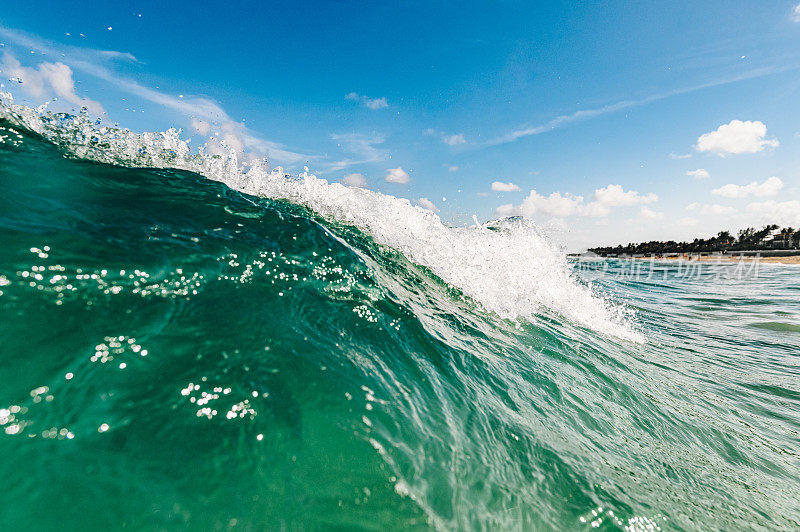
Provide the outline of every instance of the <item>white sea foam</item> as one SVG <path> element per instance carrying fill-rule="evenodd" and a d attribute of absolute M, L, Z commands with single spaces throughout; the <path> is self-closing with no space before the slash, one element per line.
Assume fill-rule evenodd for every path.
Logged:
<path fill-rule="evenodd" d="M 411 204 L 408 200 L 368 190 L 331 183 L 304 171 L 297 179 L 286 179 L 282 167 L 270 169 L 265 161 L 244 161 L 233 148 L 221 156 L 217 148 L 212 156 L 206 146 L 194 152 L 180 136 L 180 130 L 172 129 L 162 132 L 136 133 L 91 121 L 87 116 L 54 115 L 41 108 L 36 109 L 14 104 L 10 94 L 0 92 L 0 115 L 42 135 L 78 157 L 125 166 L 172 168 L 192 171 L 248 194 L 285 199 L 308 206 L 325 217 L 356 226 L 369 234 L 379 243 L 397 249 L 412 261 L 428 268 L 446 282 L 458 288 L 485 308 L 504 318 L 530 318 L 546 307 L 583 326 L 627 340 L 639 341 L 641 336 L 628 324 L 623 307 L 612 304 L 575 279 L 564 255 L 559 252 L 528 223 L 506 221 L 499 224 L 498 231 L 477 224 L 466 229 L 446 226 L 435 213 Z"/>

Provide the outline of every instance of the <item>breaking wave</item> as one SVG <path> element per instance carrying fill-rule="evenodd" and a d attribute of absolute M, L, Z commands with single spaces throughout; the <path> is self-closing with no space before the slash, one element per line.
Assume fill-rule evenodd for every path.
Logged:
<path fill-rule="evenodd" d="M 642 340 L 627 318 L 629 313 L 623 306 L 616 305 L 575 278 L 564 254 L 545 238 L 534 224 L 520 219 L 505 219 L 491 224 L 462 228 L 446 226 L 433 211 L 412 205 L 408 200 L 365 189 L 329 182 L 305 171 L 296 178 L 288 178 L 282 167 L 270 168 L 265 160 L 242 160 L 242 155 L 229 148 L 225 154 L 211 154 L 205 145 L 194 151 L 176 128 L 161 132 L 137 133 L 91 120 L 87 114 L 52 114 L 44 108 L 35 109 L 14 104 L 10 94 L 5 93 L 0 101 L 0 116 L 41 135 L 76 157 L 94 161 L 131 167 L 180 169 L 197 173 L 245 194 L 274 199 L 285 199 L 309 207 L 325 218 L 354 226 L 366 232 L 379 243 L 398 250 L 415 263 L 425 267 L 446 282 L 457 288 L 487 310 L 507 319 L 530 319 L 546 307 L 577 323 L 602 333 L 633 341 Z"/>

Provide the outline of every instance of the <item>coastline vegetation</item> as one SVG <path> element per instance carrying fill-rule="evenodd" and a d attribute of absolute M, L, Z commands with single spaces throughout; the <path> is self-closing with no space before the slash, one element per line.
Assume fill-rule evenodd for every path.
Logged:
<path fill-rule="evenodd" d="M 741 230 L 734 236 L 728 231 L 721 231 L 715 236 L 706 239 L 696 238 L 692 242 L 660 241 L 654 241 L 613 246 L 591 248 L 587 250 L 601 256 L 646 255 L 657 255 L 695 253 L 731 253 L 749 251 L 786 250 L 800 250 L 800 231 L 791 227 L 781 228 L 775 224 L 758 229 L 750 227 Z"/>

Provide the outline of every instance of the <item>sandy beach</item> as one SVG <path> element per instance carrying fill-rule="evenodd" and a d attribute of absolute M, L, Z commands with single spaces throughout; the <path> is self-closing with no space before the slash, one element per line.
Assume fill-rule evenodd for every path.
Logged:
<path fill-rule="evenodd" d="M 767 257 L 761 256 L 718 255 L 692 255 L 688 254 L 684 256 L 655 256 L 629 257 L 639 260 L 656 260 L 660 261 L 667 260 L 720 263 L 751 262 L 755 262 L 771 264 L 800 265 L 800 255 L 788 256 L 771 256 Z"/>

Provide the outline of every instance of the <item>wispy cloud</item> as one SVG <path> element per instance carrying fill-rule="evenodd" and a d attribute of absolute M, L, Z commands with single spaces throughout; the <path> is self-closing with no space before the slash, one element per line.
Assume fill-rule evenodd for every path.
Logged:
<path fill-rule="evenodd" d="M 736 213 L 736 209 L 730 206 L 725 206 L 717 204 L 702 204 L 695 202 L 686 206 L 686 210 L 691 211 L 699 212 L 700 214 L 712 216 L 728 215 Z"/>
<path fill-rule="evenodd" d="M 582 121 L 632 108 L 638 107 L 661 100 L 706 89 L 770 75 L 800 68 L 796 65 L 785 67 L 767 67 L 756 69 L 741 75 L 689 87 L 682 88 L 655 94 L 639 99 L 621 101 L 597 108 L 580 110 L 571 113 L 558 116 L 542 124 L 522 128 L 488 141 L 481 146 L 488 147 L 509 143 L 528 136 L 537 135 L 562 127 L 571 123 Z"/>
<path fill-rule="evenodd" d="M 463 133 L 452 134 L 448 134 L 437 130 L 433 128 L 429 128 L 422 132 L 427 136 L 431 136 L 440 138 L 442 142 L 450 146 L 456 146 L 468 143 Z"/>
<path fill-rule="evenodd" d="M 759 216 L 764 222 L 795 226 L 800 225 L 800 201 L 796 200 L 792 200 L 781 202 L 771 200 L 763 202 L 756 202 L 748 204 L 746 209 L 749 214 Z"/>
<path fill-rule="evenodd" d="M 235 135 L 242 147 L 290 164 L 315 158 L 308 155 L 288 150 L 284 145 L 263 138 L 232 119 L 219 104 L 208 98 L 193 96 L 180 97 L 157 90 L 114 72 L 111 67 L 111 61 L 138 61 L 132 54 L 121 52 L 101 50 L 64 45 L 59 45 L 21 31 L 0 26 L 0 35 L 9 42 L 51 56 L 58 56 L 61 63 L 68 65 L 74 70 L 106 82 L 123 92 L 128 93 L 151 103 L 173 110 L 189 119 L 193 118 L 210 124 L 217 124 L 224 129 L 230 140 Z"/>
<path fill-rule="evenodd" d="M 645 206 L 640 209 L 639 218 L 646 220 L 660 220 L 664 219 L 664 212 L 657 212 Z"/>
<path fill-rule="evenodd" d="M 337 142 L 337 144 L 342 150 L 355 156 L 354 158 L 342 159 L 331 164 L 326 171 L 338 171 L 354 165 L 375 162 L 383 160 L 388 157 L 387 151 L 376 146 L 384 144 L 384 136 L 377 134 L 345 133 L 347 134 L 332 134 L 331 139 Z"/>
<path fill-rule="evenodd" d="M 712 190 L 712 194 L 728 198 L 743 198 L 751 196 L 759 197 L 776 195 L 783 188 L 784 184 L 780 178 L 774 176 L 769 178 L 762 182 L 754 181 L 746 185 L 726 184 L 719 188 Z"/>
<path fill-rule="evenodd" d="M 364 188 L 366 187 L 367 183 L 366 179 L 364 175 L 359 173 L 351 173 L 346 175 L 342 178 L 342 182 L 346 185 L 353 187 Z"/>
<path fill-rule="evenodd" d="M 206 121 L 192 117 L 191 122 L 192 127 L 200 134 L 204 136 L 208 135 L 210 132 L 212 127 L 210 123 Z"/>
<path fill-rule="evenodd" d="M 452 146 L 454 146 L 467 143 L 463 134 L 455 134 L 453 135 L 447 135 L 442 139 L 445 144 Z"/>
<path fill-rule="evenodd" d="M 99 102 L 83 97 L 78 96 L 75 91 L 75 85 L 72 69 L 67 65 L 61 62 L 40 62 L 36 68 L 24 67 L 12 53 L 3 52 L 2 71 L 12 80 L 17 81 L 28 94 L 34 98 L 43 99 L 53 94 L 71 104 L 80 107 L 84 107 L 91 113 L 96 116 L 104 113 L 104 109 Z"/>
<path fill-rule="evenodd" d="M 695 179 L 706 179 L 710 177 L 710 173 L 704 169 L 697 169 L 693 170 L 687 171 L 685 175 L 691 177 Z"/>
<path fill-rule="evenodd" d="M 359 94 L 355 92 L 351 92 L 345 95 L 345 99 L 362 103 L 366 107 L 372 110 L 376 110 L 388 107 L 387 97 L 376 98 L 372 98 Z"/>

